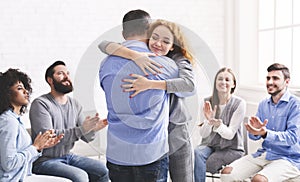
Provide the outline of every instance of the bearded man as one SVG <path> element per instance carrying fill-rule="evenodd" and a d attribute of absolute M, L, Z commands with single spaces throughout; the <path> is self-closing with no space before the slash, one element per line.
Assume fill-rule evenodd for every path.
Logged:
<path fill-rule="evenodd" d="M 32 103 L 29 114 L 31 125 L 33 139 L 41 132 L 43 132 L 49 129 L 53 129 L 57 135 L 64 133 L 64 137 L 59 144 L 51 148 L 46 149 L 42 152 L 42 156 L 34 163 L 33 170 L 34 173 L 48 175 L 64 177 L 76 182 L 86 182 L 91 181 L 104 182 L 108 182 L 108 171 L 104 164 L 97 160 L 95 160 L 70 153 L 70 151 L 74 146 L 75 142 L 80 139 L 86 142 L 92 141 L 95 137 L 95 133 L 103 128 L 107 125 L 106 119 L 100 119 L 97 113 L 92 117 L 89 116 L 84 118 L 82 106 L 75 99 L 68 96 L 67 94 L 73 91 L 73 88 L 68 69 L 63 61 L 56 61 L 50 66 L 46 70 L 45 78 L 51 89 L 50 93 L 41 96 L 35 99 Z"/>

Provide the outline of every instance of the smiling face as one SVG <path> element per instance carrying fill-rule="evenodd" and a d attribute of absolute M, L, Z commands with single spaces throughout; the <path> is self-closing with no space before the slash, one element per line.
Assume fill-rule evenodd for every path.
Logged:
<path fill-rule="evenodd" d="M 67 70 L 66 66 L 62 65 L 59 65 L 54 67 L 54 72 L 52 78 L 52 83 L 54 88 L 57 92 L 65 94 L 71 92 L 73 89 L 72 83 L 70 79 L 69 71 Z"/>
<path fill-rule="evenodd" d="M 289 79 L 285 79 L 283 74 L 281 70 L 274 70 L 276 71 L 272 71 L 268 72 L 268 74 L 266 78 L 266 85 L 268 93 L 272 96 L 275 96 L 279 94 L 283 94 L 285 91 L 288 85 L 289 81 Z"/>
<path fill-rule="evenodd" d="M 225 72 L 220 72 L 217 76 L 215 85 L 218 92 L 221 93 L 226 93 L 231 94 L 231 90 L 234 88 L 235 88 L 234 78 L 232 74 L 227 71 L 223 71 Z"/>
<path fill-rule="evenodd" d="M 22 106 L 26 106 L 29 102 L 29 94 L 28 90 L 26 90 L 22 82 L 19 81 L 16 83 L 10 88 L 11 92 L 11 99 L 10 97 L 11 104 L 14 108 L 14 111 L 17 113 L 19 113 L 20 109 Z"/>
<path fill-rule="evenodd" d="M 166 26 L 160 25 L 153 30 L 153 31 L 150 37 L 149 42 L 149 49 L 156 54 L 161 56 L 162 55 L 167 55 L 169 51 L 173 49 L 174 37 L 172 33 Z"/>

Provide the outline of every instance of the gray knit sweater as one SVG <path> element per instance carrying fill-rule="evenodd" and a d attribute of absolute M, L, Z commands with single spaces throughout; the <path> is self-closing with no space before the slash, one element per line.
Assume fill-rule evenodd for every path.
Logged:
<path fill-rule="evenodd" d="M 84 120 L 84 116 L 82 112 L 82 106 L 74 99 L 68 96 L 68 100 L 66 104 L 62 105 L 57 102 L 50 93 L 41 96 L 36 99 L 32 102 L 29 114 L 31 124 L 32 134 L 32 139 L 34 139 L 40 131 L 43 132 L 49 129 L 55 129 L 56 134 L 64 133 L 64 137 L 59 144 L 51 148 L 45 149 L 43 151 L 43 155 L 36 161 L 39 162 L 44 161 L 50 158 L 60 157 L 69 153 L 72 148 L 77 140 L 81 139 L 87 142 L 93 140 L 96 133 L 92 132 L 84 134 L 81 126 Z"/>

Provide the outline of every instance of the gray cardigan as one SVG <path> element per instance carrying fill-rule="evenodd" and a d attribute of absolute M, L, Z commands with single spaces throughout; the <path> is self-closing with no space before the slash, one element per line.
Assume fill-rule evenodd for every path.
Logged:
<path fill-rule="evenodd" d="M 187 123 L 187 122 L 192 120 L 191 114 L 190 114 L 186 104 L 185 103 L 185 97 L 179 97 L 174 93 L 179 92 L 191 92 L 195 91 L 194 78 L 193 72 L 192 70 L 192 66 L 188 61 L 188 60 L 183 57 L 179 57 L 175 55 L 171 58 L 174 60 L 178 67 L 179 71 L 179 76 L 178 78 L 170 79 L 166 80 L 167 86 L 167 92 L 170 93 L 170 122 L 174 124 L 182 124 Z"/>
<path fill-rule="evenodd" d="M 243 140 L 242 125 L 235 135 L 233 139 L 229 140 L 222 138 L 219 134 L 215 132 L 211 132 L 211 134 L 207 137 L 202 139 L 202 141 L 201 145 L 206 145 L 213 148 L 222 150 L 225 149 L 229 149 L 233 150 L 242 151 L 244 152 Z M 225 125 L 229 126 L 231 118 L 234 112 L 235 112 L 239 105 L 241 101 L 241 99 L 237 97 L 232 96 L 229 102 L 228 102 L 220 116 L 220 117 Z M 205 98 L 206 102 L 210 98 Z"/>

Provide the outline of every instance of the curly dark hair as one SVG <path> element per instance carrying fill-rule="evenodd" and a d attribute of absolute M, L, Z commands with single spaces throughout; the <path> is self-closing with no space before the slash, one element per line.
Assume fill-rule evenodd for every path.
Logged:
<path fill-rule="evenodd" d="M 31 80 L 27 74 L 23 72 L 22 72 L 18 69 L 13 69 L 11 68 L 6 71 L 7 72 L 1 73 L 0 71 L 0 114 L 10 109 L 14 109 L 11 103 L 11 95 L 12 97 L 11 87 L 15 84 L 19 82 L 22 82 L 24 86 L 24 88 L 29 92 L 29 96 L 32 93 Z M 27 106 L 28 105 L 21 106 L 20 113 L 25 113 Z"/>

